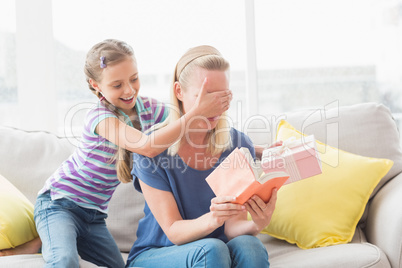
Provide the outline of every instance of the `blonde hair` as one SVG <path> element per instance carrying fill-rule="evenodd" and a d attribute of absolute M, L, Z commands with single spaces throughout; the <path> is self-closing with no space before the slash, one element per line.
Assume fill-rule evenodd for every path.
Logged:
<path fill-rule="evenodd" d="M 105 99 L 104 99 L 100 93 L 94 89 L 90 83 L 90 79 L 99 83 L 102 79 L 102 74 L 105 67 L 101 68 L 101 62 L 100 57 L 104 57 L 103 63 L 107 66 L 113 66 L 129 58 L 133 59 L 135 62 L 134 52 L 131 46 L 126 43 L 125 42 L 113 39 L 107 39 L 93 46 L 87 54 L 84 70 L 89 88 L 93 94 L 97 96 L 105 106 L 117 116 L 119 120 L 125 122 L 123 114 L 113 105 Z M 116 162 L 116 169 L 117 177 L 121 182 L 126 183 L 132 181 L 131 170 L 131 152 L 119 146 L 115 154 L 111 159 L 109 163 Z"/>
<path fill-rule="evenodd" d="M 229 71 L 230 66 L 227 60 L 223 58 L 219 51 L 213 47 L 209 46 L 199 46 L 190 49 L 181 57 L 176 66 L 171 87 L 171 105 L 173 106 L 166 121 L 167 124 L 179 119 L 183 114 L 183 106 L 181 101 L 176 96 L 174 89 L 175 82 L 179 82 L 184 92 L 190 85 L 192 76 L 197 69 L 200 68 L 207 70 L 215 70 L 227 72 Z M 210 131 L 207 135 L 208 142 L 206 152 L 215 155 L 219 154 L 232 147 L 232 143 L 229 131 L 230 127 L 227 118 L 227 114 L 225 111 L 219 119 L 216 127 Z M 174 155 L 178 153 L 181 142 L 181 140 L 171 146 L 168 151 L 169 155 Z"/>

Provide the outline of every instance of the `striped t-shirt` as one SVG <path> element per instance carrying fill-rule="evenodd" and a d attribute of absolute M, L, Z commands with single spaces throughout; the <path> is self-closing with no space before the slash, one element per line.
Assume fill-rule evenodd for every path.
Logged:
<path fill-rule="evenodd" d="M 120 183 L 116 175 L 116 171 L 115 162 L 109 161 L 114 155 L 118 147 L 94 132 L 99 122 L 109 117 L 118 117 L 100 102 L 99 102 L 87 113 L 80 143 L 74 152 L 46 182 L 44 187 L 40 190 L 39 195 L 50 190 L 52 200 L 63 198 L 67 198 L 73 201 L 82 207 L 99 210 L 105 214 L 108 210 L 108 204 L 116 188 Z M 155 124 L 163 121 L 167 116 L 168 112 L 164 104 L 154 99 L 145 97 L 138 96 L 136 101 L 135 108 L 139 117 L 142 131 L 145 131 Z M 126 114 L 120 110 L 125 117 L 125 121 L 129 126 L 133 126 L 130 120 Z"/>

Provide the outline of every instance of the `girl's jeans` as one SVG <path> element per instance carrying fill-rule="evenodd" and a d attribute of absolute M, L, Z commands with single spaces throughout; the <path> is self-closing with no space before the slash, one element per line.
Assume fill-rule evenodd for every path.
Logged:
<path fill-rule="evenodd" d="M 128 264 L 128 267 L 145 267 L 149 268 L 174 267 L 217 267 L 221 268 L 226 267 L 256 267 L 260 268 L 269 267 L 268 254 L 264 246 L 259 239 L 253 236 L 245 235 L 234 238 L 227 243 L 225 243 L 218 239 L 210 238 L 203 239 L 183 245 L 149 249 L 137 256 L 132 262 Z"/>
<path fill-rule="evenodd" d="M 37 197 L 35 206 L 34 217 L 38 233 L 42 241 L 42 254 L 46 263 L 45 267 L 79 267 L 79 255 L 83 259 L 93 263 L 99 266 L 118 268 L 126 265 L 113 238 L 107 229 L 105 222 L 107 215 L 96 210 L 83 208 L 74 203 L 73 201 L 66 199 L 51 200 L 49 191 Z"/>

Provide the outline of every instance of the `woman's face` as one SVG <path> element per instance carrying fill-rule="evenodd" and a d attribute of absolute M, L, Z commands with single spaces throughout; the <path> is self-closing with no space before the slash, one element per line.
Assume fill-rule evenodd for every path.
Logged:
<path fill-rule="evenodd" d="M 115 65 L 109 66 L 103 70 L 102 77 L 101 81 L 97 83 L 91 84 L 94 88 L 102 93 L 102 94 L 110 103 L 124 111 L 127 115 L 130 113 L 135 105 L 136 100 L 140 87 L 140 82 L 138 78 L 138 71 L 136 62 L 131 58 L 127 58 L 127 59 Z"/>
<path fill-rule="evenodd" d="M 188 88 L 181 90 L 181 96 L 178 96 L 177 91 L 176 93 L 177 97 L 182 101 L 184 112 L 185 113 L 191 109 L 195 104 L 197 98 L 200 91 L 205 78 L 207 78 L 206 88 L 208 92 L 214 92 L 228 90 L 229 88 L 229 77 L 227 71 L 212 70 L 208 70 L 201 68 L 197 68 L 190 78 Z M 210 130 L 215 128 L 219 120 L 220 116 L 212 118 L 199 117 L 194 119 L 190 126 L 191 128 L 204 129 Z"/>

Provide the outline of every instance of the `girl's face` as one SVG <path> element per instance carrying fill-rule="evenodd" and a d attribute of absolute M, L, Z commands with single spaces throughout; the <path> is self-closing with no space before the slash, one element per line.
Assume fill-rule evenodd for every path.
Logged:
<path fill-rule="evenodd" d="M 208 70 L 201 68 L 197 68 L 191 76 L 189 80 L 190 82 L 188 88 L 184 89 L 182 88 L 176 89 L 176 95 L 178 99 L 182 101 L 184 112 L 185 113 L 191 109 L 195 104 L 197 98 L 200 91 L 205 78 L 207 78 L 207 82 L 206 86 L 207 92 L 212 92 L 228 90 L 229 88 L 229 77 L 227 71 L 212 70 Z M 215 128 L 219 120 L 220 116 L 212 118 L 199 118 L 194 120 L 190 126 L 191 128 L 204 129 L 210 130 Z"/>
<path fill-rule="evenodd" d="M 140 82 L 138 76 L 138 71 L 136 63 L 131 57 L 115 65 L 107 66 L 103 71 L 101 81 L 97 82 L 90 80 L 91 85 L 105 97 L 110 103 L 119 108 L 128 115 L 130 115 L 134 112 L 133 108 L 135 105 L 140 87 Z"/>

